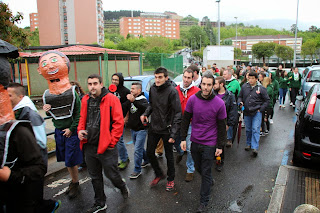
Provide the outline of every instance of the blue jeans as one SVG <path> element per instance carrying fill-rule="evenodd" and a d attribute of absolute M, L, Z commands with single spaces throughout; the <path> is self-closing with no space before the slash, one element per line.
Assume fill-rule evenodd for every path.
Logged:
<path fill-rule="evenodd" d="M 261 112 L 257 112 L 254 116 L 244 116 L 245 125 L 246 129 L 247 145 L 251 146 L 252 149 L 257 149 L 259 148 L 260 130 L 262 117 L 262 113 Z"/>
<path fill-rule="evenodd" d="M 229 128 L 227 132 L 227 140 L 232 140 L 233 136 L 233 126 L 229 126 Z"/>
<path fill-rule="evenodd" d="M 191 151 L 191 141 L 190 139 L 191 135 L 192 127 L 190 124 L 189 126 L 186 140 L 187 158 L 186 163 L 187 169 L 187 173 L 194 173 L 195 169 L 194 166 L 194 162 L 192 158 Z M 183 155 L 184 153 L 180 146 L 181 140 L 180 134 L 179 134 L 176 139 L 174 144 L 178 153 L 180 153 L 180 155 Z"/>
<path fill-rule="evenodd" d="M 124 142 L 123 137 L 125 131 L 125 127 L 123 130 L 123 133 L 120 138 L 117 144 L 118 153 L 121 161 L 124 162 L 126 162 L 128 159 L 128 155 L 126 147 Z"/>
<path fill-rule="evenodd" d="M 280 105 L 285 103 L 286 94 L 288 89 L 286 88 L 280 88 L 279 90 L 280 96 L 279 103 Z"/>
<path fill-rule="evenodd" d="M 200 199 L 200 203 L 206 205 L 208 204 L 210 197 L 210 193 L 212 186 L 213 182 L 212 171 L 213 164 L 215 159 L 215 155 L 216 147 L 214 146 L 208 146 L 200 144 L 193 142 L 191 146 L 191 151 L 193 159 L 194 159 L 195 165 L 196 170 L 200 173 L 201 177 Z"/>
<path fill-rule="evenodd" d="M 148 163 L 148 160 L 146 152 L 144 146 L 147 134 L 147 130 L 143 130 L 137 131 L 131 130 L 132 139 L 134 144 L 134 163 L 135 165 L 134 172 L 139 173 L 141 172 L 141 165 L 143 159 L 144 161 L 144 162 Z"/>

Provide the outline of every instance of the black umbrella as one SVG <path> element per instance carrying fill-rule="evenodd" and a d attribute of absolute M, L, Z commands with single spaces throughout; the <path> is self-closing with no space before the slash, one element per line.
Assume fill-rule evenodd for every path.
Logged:
<path fill-rule="evenodd" d="M 18 48 L 5 41 L 0 39 L 0 56 L 8 57 L 11 58 L 15 58 L 19 57 Z"/>

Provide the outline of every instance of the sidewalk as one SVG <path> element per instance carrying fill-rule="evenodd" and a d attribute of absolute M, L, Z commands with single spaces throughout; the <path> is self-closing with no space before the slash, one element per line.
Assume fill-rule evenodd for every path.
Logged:
<path fill-rule="evenodd" d="M 320 187 L 319 183 L 320 179 L 320 171 L 314 171 L 307 169 L 291 166 L 285 165 L 281 165 L 279 169 L 277 177 L 269 206 L 267 212 L 270 213 L 285 213 L 289 212 L 292 213 L 296 207 L 302 204 L 310 204 L 320 208 Z"/>

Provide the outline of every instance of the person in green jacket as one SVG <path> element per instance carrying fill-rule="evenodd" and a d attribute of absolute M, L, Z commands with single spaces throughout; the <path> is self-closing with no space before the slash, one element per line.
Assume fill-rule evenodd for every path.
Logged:
<path fill-rule="evenodd" d="M 261 124 L 261 128 L 262 130 L 260 134 L 262 136 L 264 136 L 269 133 L 270 127 L 270 123 L 269 118 L 272 114 L 273 113 L 274 101 L 275 90 L 274 89 L 274 85 L 273 85 L 270 77 L 266 77 L 263 79 L 262 86 L 265 87 L 267 89 L 267 93 L 269 97 L 270 100 L 265 112 L 263 114 L 263 118 Z M 265 123 L 266 125 L 267 128 L 265 128 Z"/>
<path fill-rule="evenodd" d="M 293 73 L 289 73 L 288 75 L 289 83 L 289 89 L 291 93 L 291 101 L 290 105 L 295 108 L 296 96 L 298 95 L 299 91 L 301 88 L 301 78 L 302 78 L 299 72 L 297 67 L 295 67 L 293 71 Z"/>
<path fill-rule="evenodd" d="M 272 111 L 270 117 L 270 124 L 273 124 L 274 108 L 275 103 L 279 96 L 279 82 L 274 78 L 276 78 L 276 74 L 270 73 L 271 81 L 272 84 L 274 88 L 273 103 Z"/>
<path fill-rule="evenodd" d="M 227 90 L 231 91 L 235 96 L 236 98 L 240 92 L 241 87 L 240 86 L 239 82 L 238 81 L 233 75 L 233 69 L 228 69 L 223 72 L 223 76 L 226 82 L 226 86 Z"/>
<path fill-rule="evenodd" d="M 288 81 L 289 81 L 287 72 L 284 70 L 283 69 L 280 75 L 279 82 L 279 94 L 280 92 L 279 105 L 280 109 L 283 108 L 285 108 L 285 100 L 288 88 Z"/>

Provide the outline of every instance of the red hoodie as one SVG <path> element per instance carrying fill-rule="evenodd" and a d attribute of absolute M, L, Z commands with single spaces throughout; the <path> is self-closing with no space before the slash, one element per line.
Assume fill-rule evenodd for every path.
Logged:
<path fill-rule="evenodd" d="M 114 148 L 121 136 L 123 132 L 124 125 L 124 121 L 121 104 L 119 100 L 116 96 L 111 93 L 107 93 L 101 100 L 100 107 L 100 130 L 99 143 L 97 153 L 102 155 L 106 150 L 108 148 Z M 78 126 L 78 132 L 86 129 L 87 111 L 87 107 L 89 95 L 85 95 L 82 99 L 81 109 L 80 114 L 80 120 Z M 80 141 L 80 148 L 82 149 L 84 143 L 88 143 L 86 139 Z M 112 121 L 112 128 L 110 125 L 110 121 Z"/>
<path fill-rule="evenodd" d="M 187 97 L 184 96 L 180 88 L 180 86 L 179 84 L 176 88 L 178 91 L 179 96 L 182 110 L 182 114 L 183 114 L 187 104 L 188 99 L 193 95 L 197 93 L 200 89 L 198 87 L 194 86 L 193 86 L 189 89 L 187 93 Z"/>

